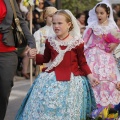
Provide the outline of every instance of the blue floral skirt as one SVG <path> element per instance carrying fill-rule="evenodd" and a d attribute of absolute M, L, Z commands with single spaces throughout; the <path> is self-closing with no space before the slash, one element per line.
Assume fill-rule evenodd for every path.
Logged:
<path fill-rule="evenodd" d="M 69 81 L 57 81 L 56 79 L 55 72 L 49 73 L 43 72 L 45 73 L 40 73 L 34 82 L 28 93 L 25 98 L 16 116 L 15 120 L 86 120 L 86 116 L 94 109 L 96 109 L 96 105 L 92 89 L 87 78 L 82 76 L 73 76 L 75 75 L 71 74 L 71 80 Z"/>

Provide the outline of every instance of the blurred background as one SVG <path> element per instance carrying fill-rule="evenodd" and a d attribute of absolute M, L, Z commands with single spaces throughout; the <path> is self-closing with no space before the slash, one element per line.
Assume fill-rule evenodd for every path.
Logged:
<path fill-rule="evenodd" d="M 41 19 L 41 17 L 43 14 L 44 9 L 49 6 L 53 6 L 57 8 L 58 9 L 69 9 L 74 15 L 78 21 L 78 23 L 80 27 L 81 34 L 83 34 L 83 33 L 86 28 L 87 24 L 87 20 L 89 16 L 89 10 L 93 8 L 96 4 L 97 3 L 101 1 L 102 0 L 34 0 L 34 5 L 32 11 L 32 32 L 33 34 L 38 30 L 46 25 L 45 21 Z M 16 75 L 20 76 L 22 75 L 27 79 L 31 78 L 29 76 L 29 58 L 27 58 L 24 54 L 21 56 L 19 56 L 18 68 L 16 74 Z M 19 6 L 21 12 L 23 16 L 28 24 L 29 28 L 30 26 L 30 9 L 28 4 L 28 0 L 16 0 Z M 113 10 L 114 19 L 119 28 L 120 28 L 120 0 L 109 0 L 111 3 Z M 33 70 L 33 75 L 35 75 L 36 71 L 36 66 L 37 65 L 33 64 L 34 72 Z"/>

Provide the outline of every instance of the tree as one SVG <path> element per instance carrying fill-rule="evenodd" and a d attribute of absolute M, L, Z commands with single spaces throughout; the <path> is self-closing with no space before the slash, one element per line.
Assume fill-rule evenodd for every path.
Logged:
<path fill-rule="evenodd" d="M 78 13 L 85 11 L 85 10 L 89 10 L 93 8 L 97 2 L 96 0 L 61 0 L 62 5 L 62 9 L 70 9 L 68 10 L 73 11 L 71 12 L 75 15 Z"/>

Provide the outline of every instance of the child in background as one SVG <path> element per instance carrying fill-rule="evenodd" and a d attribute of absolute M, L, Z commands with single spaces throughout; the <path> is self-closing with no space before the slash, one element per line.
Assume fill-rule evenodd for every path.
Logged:
<path fill-rule="evenodd" d="M 83 37 L 85 42 L 85 54 L 88 64 L 91 69 L 92 73 L 93 73 L 94 77 L 98 78 L 98 79 L 100 83 L 98 86 L 94 87 L 93 88 L 98 108 L 105 106 L 108 106 L 113 107 L 120 102 L 120 73 L 119 73 L 115 59 L 113 55 L 113 52 L 116 47 L 119 44 L 117 43 L 109 43 L 109 51 L 110 52 L 106 51 L 106 38 L 103 36 L 109 36 L 109 34 L 113 37 L 109 37 L 109 41 L 113 41 L 110 39 L 116 39 L 116 35 L 115 37 L 112 33 L 113 30 L 117 32 L 118 28 L 113 18 L 113 12 L 110 4 L 109 1 L 105 0 L 103 0 L 103 1 L 99 3 L 89 12 L 88 25 Z M 120 39 L 117 40 L 120 41 Z"/>
<path fill-rule="evenodd" d="M 80 34 L 80 30 L 76 20 L 72 13 L 68 10 L 58 10 L 53 16 L 52 23 L 53 21 L 53 28 L 56 34 L 47 39 L 45 44 L 45 48 L 44 55 L 40 54 L 39 53 L 36 57 L 36 63 L 39 64 L 46 63 L 50 61 L 51 60 L 51 64 L 45 71 L 45 72 L 40 73 L 34 82 L 27 95 L 16 117 L 16 120 L 86 120 L 88 115 L 92 110 L 96 108 L 96 105 L 93 93 L 90 85 L 89 82 L 94 86 L 98 85 L 98 81 L 93 77 L 91 72 L 87 64 L 84 54 L 84 43 L 82 39 Z"/>
<path fill-rule="evenodd" d="M 45 21 L 46 25 L 38 30 L 34 33 L 34 37 L 36 42 L 37 53 L 44 54 L 45 44 L 45 40 L 49 37 L 56 34 L 54 33 L 53 29 L 52 24 L 52 18 L 53 14 L 58 10 L 54 7 L 46 7 L 45 10 L 44 9 L 42 16 L 41 14 L 41 19 L 43 19 Z M 40 66 L 36 66 L 36 75 L 40 74 L 38 73 L 41 72 L 44 67 L 49 66 L 50 63 L 46 63 L 48 64 L 44 64 Z"/>
<path fill-rule="evenodd" d="M 45 53 L 44 52 L 45 46 L 45 40 L 49 37 L 56 34 L 54 33 L 53 29 L 52 24 L 52 18 L 53 14 L 58 10 L 54 7 L 46 7 L 45 10 L 44 10 L 42 15 L 41 16 L 41 20 L 43 18 L 46 23 L 46 25 L 38 30 L 34 33 L 34 37 L 36 42 L 37 52 L 41 54 Z"/>

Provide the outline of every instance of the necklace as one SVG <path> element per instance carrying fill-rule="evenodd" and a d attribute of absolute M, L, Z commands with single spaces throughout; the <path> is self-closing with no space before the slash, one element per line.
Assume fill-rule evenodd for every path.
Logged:
<path fill-rule="evenodd" d="M 57 36 L 59 38 L 57 39 L 64 40 L 68 37 L 69 37 L 69 33 L 66 37 L 62 38 L 62 39 Z"/>
<path fill-rule="evenodd" d="M 102 26 L 109 20 L 107 19 L 102 23 L 101 24 Z"/>

